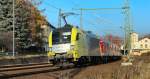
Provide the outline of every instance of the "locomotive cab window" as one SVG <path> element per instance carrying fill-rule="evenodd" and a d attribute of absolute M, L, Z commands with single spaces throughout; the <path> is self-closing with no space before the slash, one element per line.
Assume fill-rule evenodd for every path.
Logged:
<path fill-rule="evenodd" d="M 58 32 L 54 31 L 56 32 L 53 32 L 52 38 L 52 42 L 53 44 L 57 44 L 70 43 L 71 41 L 71 32 L 61 32 L 63 33 Z"/>
<path fill-rule="evenodd" d="M 64 32 L 62 35 L 63 44 L 64 43 L 70 43 L 71 41 L 71 32 Z"/>
<path fill-rule="evenodd" d="M 60 33 L 58 32 L 53 32 L 52 37 L 52 43 L 54 44 L 58 44 L 60 40 L 59 37 L 60 37 Z"/>
<path fill-rule="evenodd" d="M 76 40 L 79 40 L 80 33 L 77 33 L 77 37 Z"/>

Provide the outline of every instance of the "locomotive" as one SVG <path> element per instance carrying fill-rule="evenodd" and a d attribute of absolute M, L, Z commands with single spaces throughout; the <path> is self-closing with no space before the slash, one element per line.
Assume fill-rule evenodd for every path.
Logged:
<path fill-rule="evenodd" d="M 80 65 L 89 64 L 107 63 L 108 61 L 120 59 L 121 58 L 120 47 L 115 44 L 111 41 L 111 38 L 104 39 L 100 38 L 100 39 L 94 34 L 89 31 L 84 31 L 81 29 L 72 25 L 68 24 L 67 24 L 63 27 L 57 28 L 51 32 L 50 32 L 48 40 L 49 40 L 49 50 L 48 54 L 49 62 L 50 62 L 54 65 L 56 65 L 63 66 L 65 62 L 66 63 L 72 63 L 75 65 Z"/>
<path fill-rule="evenodd" d="M 70 15 L 75 14 L 73 13 L 62 13 L 61 16 L 63 19 L 65 23 L 66 24 L 62 27 L 57 28 L 50 32 L 48 39 L 49 46 L 48 55 L 47 53 L 49 62 L 53 64 L 54 65 L 58 65 L 62 67 L 65 63 L 73 63 L 74 65 L 78 65 L 91 64 L 95 64 L 102 63 L 111 59 L 117 58 L 117 60 L 120 56 L 120 50 L 118 46 L 113 43 L 112 43 L 110 39 L 99 39 L 96 35 L 89 31 L 85 31 L 79 28 L 72 25 L 68 24 L 65 18 Z"/>
<path fill-rule="evenodd" d="M 93 63 L 91 62 L 98 63 L 100 61 L 99 44 L 99 39 L 93 34 L 89 31 L 84 31 L 81 29 L 77 27 L 75 27 L 69 24 L 67 24 L 63 27 L 57 28 L 51 32 L 50 32 L 48 40 L 49 40 L 49 49 L 48 56 L 50 63 L 51 61 L 53 65 L 58 65 L 56 64 L 63 65 L 65 63 L 72 63 L 76 65 L 80 64 Z"/>

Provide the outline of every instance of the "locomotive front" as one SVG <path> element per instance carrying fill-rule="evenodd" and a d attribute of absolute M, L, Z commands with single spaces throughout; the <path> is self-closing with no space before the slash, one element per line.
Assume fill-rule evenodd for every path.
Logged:
<path fill-rule="evenodd" d="M 49 50 L 48 55 L 49 61 L 53 63 L 54 65 L 56 64 L 60 64 L 61 62 L 61 64 L 65 62 L 69 62 L 69 63 L 74 61 L 77 57 L 74 52 L 74 43 L 76 40 L 77 34 L 76 36 L 77 30 L 77 29 L 73 27 L 69 26 L 70 27 L 66 26 L 61 28 L 56 29 L 52 32 L 50 33 L 49 38 Z"/>

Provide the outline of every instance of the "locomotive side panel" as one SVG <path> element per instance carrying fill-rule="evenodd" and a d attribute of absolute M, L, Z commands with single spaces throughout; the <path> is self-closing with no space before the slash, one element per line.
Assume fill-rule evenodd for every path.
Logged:
<path fill-rule="evenodd" d="M 92 34 L 87 33 L 85 32 L 81 32 L 83 33 L 79 32 L 81 33 L 79 36 L 78 44 L 79 48 L 78 46 L 79 49 L 78 49 L 80 56 L 100 56 L 99 51 L 99 43 L 98 45 L 99 39 L 95 38 L 97 37 Z"/>
<path fill-rule="evenodd" d="M 93 37 L 89 37 L 89 41 L 88 46 L 89 46 L 88 50 L 89 56 L 100 56 L 99 49 L 99 43 L 98 45 L 99 41 L 98 39 Z"/>
<path fill-rule="evenodd" d="M 86 36 L 83 32 L 79 30 L 78 35 L 79 33 L 79 36 L 77 41 L 78 51 L 80 56 L 88 56 L 88 54 L 87 51 L 88 53 L 87 47 L 88 49 L 87 45 L 86 41 L 87 42 Z"/>

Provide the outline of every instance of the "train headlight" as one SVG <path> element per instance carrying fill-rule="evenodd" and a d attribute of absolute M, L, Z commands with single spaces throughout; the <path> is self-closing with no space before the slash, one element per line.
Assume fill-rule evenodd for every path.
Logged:
<path fill-rule="evenodd" d="M 68 54 L 68 58 L 73 58 L 73 54 Z"/>
<path fill-rule="evenodd" d="M 73 45 L 71 45 L 70 50 L 74 50 L 75 46 Z"/>

